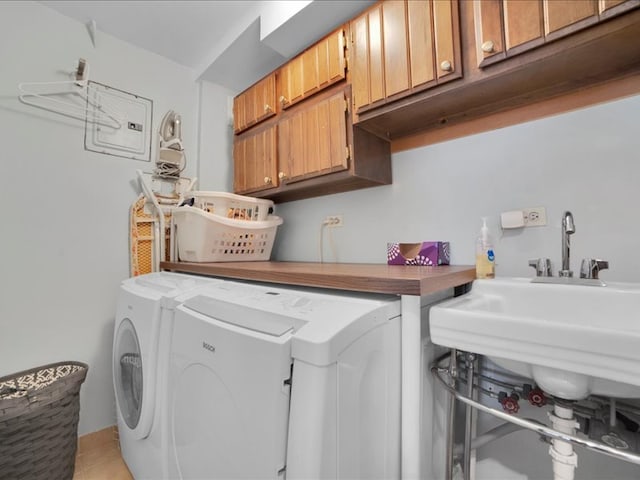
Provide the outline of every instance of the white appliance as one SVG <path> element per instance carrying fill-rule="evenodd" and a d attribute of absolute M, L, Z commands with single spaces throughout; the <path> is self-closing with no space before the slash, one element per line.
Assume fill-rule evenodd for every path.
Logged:
<path fill-rule="evenodd" d="M 166 477 L 167 464 L 166 460 L 167 444 L 166 422 L 162 424 L 163 412 L 166 407 L 166 376 L 175 297 L 202 286 L 214 283 L 218 280 L 174 273 L 158 272 L 127 279 L 122 282 L 119 293 L 115 322 L 113 352 L 113 378 L 116 397 L 117 421 L 122 455 L 135 479 L 158 479 Z"/>
<path fill-rule="evenodd" d="M 400 303 L 397 297 L 358 295 L 233 282 L 223 282 L 177 299 L 185 302 L 176 308 L 170 360 L 169 393 L 169 478 L 192 479 L 336 479 L 400 478 Z"/>

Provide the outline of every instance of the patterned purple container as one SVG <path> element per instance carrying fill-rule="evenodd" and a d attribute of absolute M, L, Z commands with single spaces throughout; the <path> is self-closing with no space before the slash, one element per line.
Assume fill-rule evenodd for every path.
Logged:
<path fill-rule="evenodd" d="M 431 241 L 432 242 L 412 243 L 387 243 L 387 255 L 388 265 L 424 265 L 428 266 L 449 265 L 450 261 L 450 251 L 449 242 Z"/>

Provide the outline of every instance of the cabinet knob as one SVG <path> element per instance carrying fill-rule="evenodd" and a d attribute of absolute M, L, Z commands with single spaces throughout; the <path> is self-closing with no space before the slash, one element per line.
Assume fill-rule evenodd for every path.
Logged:
<path fill-rule="evenodd" d="M 280 180 L 284 180 L 286 177 L 286 176 L 285 172 L 282 172 L 282 171 L 278 173 L 278 177 Z"/>
<path fill-rule="evenodd" d="M 491 40 L 489 40 L 484 42 L 481 46 L 482 51 L 486 53 L 490 53 L 494 52 L 495 48 L 495 43 Z"/>
<path fill-rule="evenodd" d="M 283 105 L 287 103 L 287 100 L 285 96 L 281 95 L 279 99 L 280 103 Z"/>
<path fill-rule="evenodd" d="M 272 112 L 272 109 L 270 105 L 266 104 L 264 106 L 264 111 L 268 113 Z"/>
<path fill-rule="evenodd" d="M 451 71 L 452 69 L 452 65 L 450 61 L 446 60 L 445 60 L 441 62 L 440 67 L 443 71 Z"/>
<path fill-rule="evenodd" d="M 264 179 L 264 183 L 267 184 L 271 184 L 272 182 L 272 178 L 268 176 L 265 176 Z"/>

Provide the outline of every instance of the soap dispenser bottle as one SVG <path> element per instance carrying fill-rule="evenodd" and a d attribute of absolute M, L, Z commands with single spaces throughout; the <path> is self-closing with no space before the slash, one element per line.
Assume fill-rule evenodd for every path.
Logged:
<path fill-rule="evenodd" d="M 495 277 L 495 258 L 493 242 L 486 223 L 486 217 L 482 217 L 483 223 L 480 232 L 476 241 L 476 278 L 481 279 L 489 279 Z"/>

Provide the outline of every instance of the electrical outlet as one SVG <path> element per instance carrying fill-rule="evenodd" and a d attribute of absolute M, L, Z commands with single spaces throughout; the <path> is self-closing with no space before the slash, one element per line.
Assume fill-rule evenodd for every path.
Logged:
<path fill-rule="evenodd" d="M 547 225 L 546 213 L 546 209 L 543 207 L 532 207 L 523 209 L 523 213 L 525 225 L 525 227 L 539 226 L 543 226 Z"/>
<path fill-rule="evenodd" d="M 341 215 L 330 215 L 332 216 L 327 216 L 324 221 L 324 224 L 328 226 L 329 227 L 341 227 L 344 225 L 343 220 L 343 216 Z"/>

